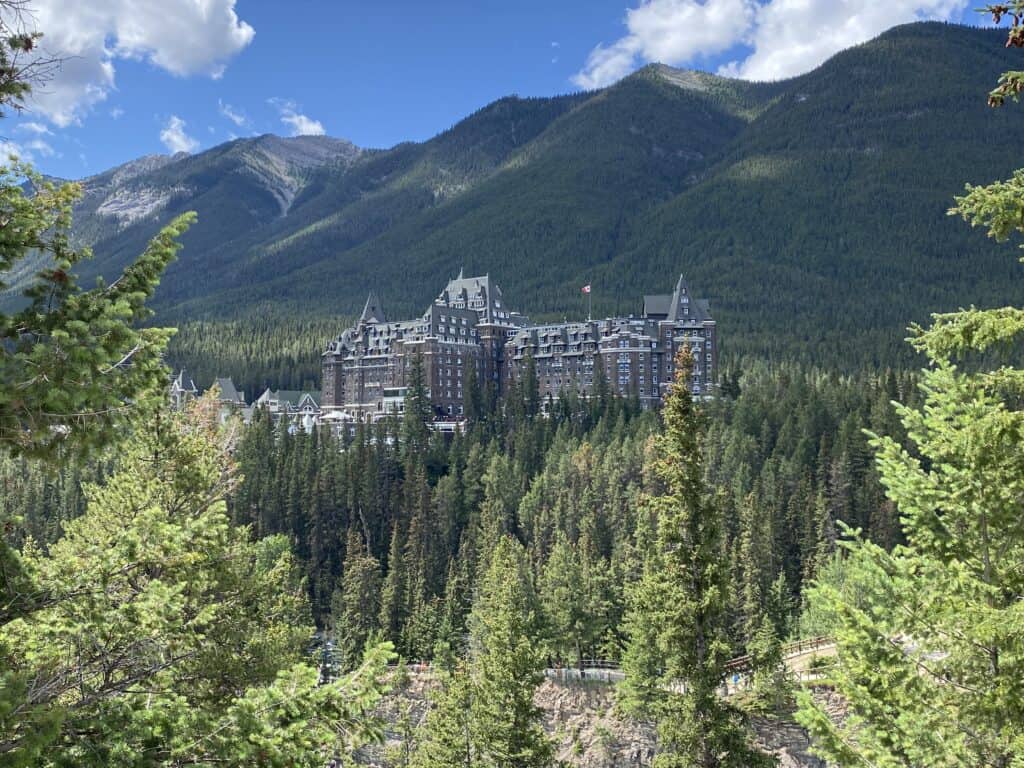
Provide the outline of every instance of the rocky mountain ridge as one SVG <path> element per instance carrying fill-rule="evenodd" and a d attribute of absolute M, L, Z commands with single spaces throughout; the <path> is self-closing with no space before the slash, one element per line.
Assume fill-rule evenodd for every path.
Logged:
<path fill-rule="evenodd" d="M 778 83 L 753 83 L 651 64 L 605 90 L 545 98 L 500 98 L 428 141 L 369 151 L 329 137 L 239 139 L 188 157 L 145 158 L 85 181 L 86 195 L 76 211 L 76 238 L 94 249 L 97 258 L 81 266 L 83 277 L 112 276 L 139 253 L 160 225 L 186 209 L 200 215 L 155 297 L 156 321 L 179 326 L 204 321 L 224 334 L 270 333 L 269 318 L 300 318 L 308 324 L 356 314 L 372 288 L 394 318 L 418 314 L 458 269 L 495 276 L 514 307 L 539 320 L 580 316 L 579 285 L 593 284 L 593 312 L 599 316 L 637 312 L 642 294 L 663 292 L 681 273 L 709 299 L 729 353 L 802 359 L 841 368 L 911 361 L 904 339 L 907 324 L 966 305 L 990 306 L 1024 302 L 1024 289 L 1013 254 L 945 214 L 965 182 L 982 183 L 1010 175 L 1019 161 L 989 149 L 1024 139 L 1024 125 L 1014 107 L 989 110 L 984 97 L 1000 72 L 1020 64 L 996 31 L 923 22 L 900 27 L 836 56 L 808 74 Z M 194 366 L 203 350 L 175 353 L 175 363 Z M 321 336 L 301 342 L 314 366 Z M 296 345 L 291 337 L 259 344 Z"/>

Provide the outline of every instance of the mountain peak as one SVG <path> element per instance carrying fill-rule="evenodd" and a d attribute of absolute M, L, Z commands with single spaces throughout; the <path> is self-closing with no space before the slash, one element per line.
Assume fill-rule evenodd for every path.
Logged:
<path fill-rule="evenodd" d="M 710 73 L 691 69 L 676 68 L 660 63 L 656 63 L 645 66 L 640 72 L 656 77 L 671 84 L 684 89 L 704 92 L 708 91 L 711 83 L 723 79 Z"/>
<path fill-rule="evenodd" d="M 249 139 L 243 139 L 235 145 L 243 151 L 257 151 L 266 155 L 274 160 L 296 169 L 309 169 L 338 162 L 347 165 L 361 155 L 364 150 L 347 140 L 326 136 L 305 135 L 290 137 L 283 137 L 268 133 Z"/>

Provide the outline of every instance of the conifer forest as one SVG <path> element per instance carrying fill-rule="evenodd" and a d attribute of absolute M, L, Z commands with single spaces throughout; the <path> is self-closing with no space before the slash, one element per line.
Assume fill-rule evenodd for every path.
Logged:
<path fill-rule="evenodd" d="M 0 0 L 0 125 L 11 125 L 0 169 L 0 768 L 750 768 L 1024 768 L 1024 257 L 1024 169 L 1015 169 L 1024 82 L 1024 0 L 961 10 L 970 27 L 941 3 L 911 2 L 870 35 L 830 49 L 799 72 L 758 70 L 767 36 L 791 59 L 801 52 L 783 0 L 642 0 L 626 11 L 626 38 L 590 49 L 570 95 L 502 99 L 427 140 L 371 150 L 331 137 L 294 99 L 261 99 L 293 136 L 257 136 L 258 118 L 218 97 L 215 110 L 239 135 L 203 150 L 196 119 L 160 113 L 166 149 L 72 183 L 57 175 L 66 131 L 85 131 L 107 98 L 128 99 L 145 77 L 173 77 L 166 98 L 198 72 L 227 90 L 248 46 L 272 34 L 255 1 L 168 2 L 160 13 L 103 0 L 86 16 L 65 0 Z M 856 3 L 802 19 L 816 43 L 873 15 Z M 678 56 L 669 42 L 716 26 L 747 58 L 719 62 L 727 45 Z M 484 277 L 457 277 L 419 320 L 423 289 L 461 258 Z M 491 273 L 506 272 L 533 321 L 504 305 Z M 375 295 L 382 280 L 395 300 L 387 318 Z M 714 298 L 691 300 L 682 270 Z M 545 42 L 553 66 L 572 46 Z M 111 125 L 135 116 L 103 105 Z M 187 27 L 195 46 L 167 47 Z M 671 295 L 641 293 L 655 284 L 677 286 Z M 357 321 L 352 297 L 371 293 Z M 655 47 L 643 35 L 667 24 Z M 623 298 L 636 288 L 642 314 Z"/>

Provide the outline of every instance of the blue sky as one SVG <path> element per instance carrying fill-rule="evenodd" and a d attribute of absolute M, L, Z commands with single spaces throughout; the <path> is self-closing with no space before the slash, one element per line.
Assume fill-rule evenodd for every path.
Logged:
<path fill-rule="evenodd" d="M 232 138 L 269 132 L 285 135 L 326 132 L 367 147 L 388 147 L 403 140 L 424 140 L 504 94 L 544 96 L 607 85 L 651 60 L 756 79 L 778 79 L 808 70 L 842 48 L 866 40 L 896 24 L 926 18 L 979 23 L 970 0 L 631 0 L 521 0 L 517 3 L 383 0 L 374 4 L 310 0 L 36 0 L 35 21 L 50 52 L 66 58 L 55 80 L 40 90 L 28 113 L 5 120 L 0 131 L 8 149 L 29 157 L 45 173 L 77 179 L 145 154 L 202 150 Z"/>

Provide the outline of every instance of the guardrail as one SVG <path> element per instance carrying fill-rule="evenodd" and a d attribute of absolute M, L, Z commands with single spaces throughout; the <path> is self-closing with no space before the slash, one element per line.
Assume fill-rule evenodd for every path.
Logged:
<path fill-rule="evenodd" d="M 548 667 L 543 671 L 546 678 L 563 682 L 591 681 L 617 684 L 626 678 L 618 660 L 588 658 L 582 660 L 582 665 Z M 723 685 L 727 693 L 749 687 L 749 676 L 745 674 L 752 668 L 753 660 L 749 654 L 729 660 L 723 667 L 724 675 Z M 825 635 L 788 643 L 782 646 L 782 657 L 784 662 L 799 658 L 834 645 L 834 639 Z M 320 651 L 323 662 L 320 666 L 322 681 L 334 679 L 337 662 L 337 650 Z M 389 664 L 390 669 L 404 668 L 408 673 L 421 675 L 433 673 L 432 663 L 425 661 L 417 663 Z M 790 671 L 798 681 L 809 682 L 821 676 L 819 672 L 811 670 Z"/>
<path fill-rule="evenodd" d="M 781 650 L 783 660 L 787 660 L 804 655 L 834 644 L 833 638 L 826 636 L 818 636 L 818 637 L 796 641 L 783 645 Z M 727 662 L 724 667 L 726 673 L 749 670 L 754 662 L 750 655 L 745 655 L 733 659 Z"/>

